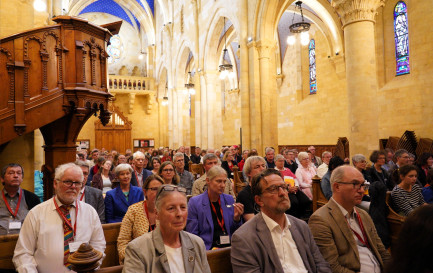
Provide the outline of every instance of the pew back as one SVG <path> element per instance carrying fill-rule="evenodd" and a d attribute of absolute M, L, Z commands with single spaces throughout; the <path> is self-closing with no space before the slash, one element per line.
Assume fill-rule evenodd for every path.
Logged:
<path fill-rule="evenodd" d="M 106 242 L 105 257 L 101 266 L 102 268 L 106 267 L 110 267 L 119 265 L 119 260 L 117 246 L 117 241 L 120 230 L 121 223 L 112 223 L 110 224 L 103 224 L 103 229 Z"/>
<path fill-rule="evenodd" d="M 19 234 L 15 234 L 13 235 L 6 235 L 0 236 L 0 272 L 2 271 L 1 269 L 14 269 L 14 266 L 12 262 L 13 255 L 14 251 L 18 238 Z"/>
<path fill-rule="evenodd" d="M 312 180 L 313 182 L 312 190 L 313 192 L 313 201 L 312 199 L 313 212 L 315 211 L 327 203 L 328 201 L 324 195 L 322 191 L 321 186 L 320 184 L 321 180 L 319 176 L 315 175 Z"/>

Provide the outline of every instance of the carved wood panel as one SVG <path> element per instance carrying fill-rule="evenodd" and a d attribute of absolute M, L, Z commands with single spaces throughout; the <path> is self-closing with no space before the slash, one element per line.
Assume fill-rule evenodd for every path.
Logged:
<path fill-rule="evenodd" d="M 42 46 L 43 42 L 42 39 L 37 36 L 30 36 L 25 39 L 24 46 L 24 61 L 25 67 L 24 92 L 24 96 L 32 98 L 42 94 L 43 79 L 44 79 L 42 63 L 42 58 L 46 58 L 46 52 L 44 52 Z"/>
<path fill-rule="evenodd" d="M 12 61 L 12 55 L 10 51 L 4 48 L 0 48 L 0 106 L 0 110 L 7 109 L 9 104 L 13 102 L 14 98 L 14 69 Z"/>

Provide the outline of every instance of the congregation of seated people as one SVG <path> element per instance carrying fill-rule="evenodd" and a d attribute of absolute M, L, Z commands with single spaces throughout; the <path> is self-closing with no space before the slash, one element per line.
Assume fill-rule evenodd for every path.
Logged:
<path fill-rule="evenodd" d="M 353 168 L 347 161 L 325 150 L 317 157 L 315 147 L 311 146 L 305 151 L 283 148 L 278 154 L 272 146 L 265 149 L 263 158 L 255 149 L 243 150 L 237 144 L 216 150 L 195 148 L 193 154 L 189 154 L 189 147 L 180 146 L 176 151 L 165 148 L 133 151 L 127 149 L 124 154 L 95 149 L 88 155 L 85 149 L 78 150 L 76 162 L 59 165 L 55 171 L 53 184 L 55 195 L 41 204 L 41 198 L 21 187 L 24 175 L 24 167 L 13 162 L 1 169 L 2 195 L 0 202 L 0 235 L 19 234 L 13 257 L 14 268 L 19 272 L 71 272 L 72 266 L 68 258 L 83 243 L 89 243 L 94 249 L 104 253 L 106 246 L 102 223 L 121 223 L 117 240 L 118 264 L 123 265 L 123 272 L 211 272 L 205 251 L 231 247 L 231 263 L 233 272 L 398 272 L 394 263 L 401 263 L 401 247 L 391 259 L 389 235 L 382 224 L 387 217 L 375 214 L 386 203 L 377 201 L 388 191 L 391 209 L 410 220 L 417 221 L 422 209 L 433 202 L 433 154 L 423 153 L 418 160 L 404 149 L 375 151 L 369 156 L 370 164 L 365 155 L 357 154 L 352 157 Z M 313 180 L 319 181 L 321 192 L 328 201 L 322 208 L 312 211 L 314 199 Z M 204 173 L 198 176 L 190 171 L 193 164 L 201 164 Z M 245 178 L 241 190 L 237 191 L 235 177 Z M 403 245 L 407 238 L 400 235 L 398 244 Z"/>

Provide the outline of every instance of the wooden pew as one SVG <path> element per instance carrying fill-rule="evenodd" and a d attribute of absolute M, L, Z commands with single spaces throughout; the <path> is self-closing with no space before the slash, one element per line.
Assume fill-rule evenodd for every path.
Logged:
<path fill-rule="evenodd" d="M 203 164 L 195 164 L 190 161 L 189 166 L 189 171 L 193 174 L 194 178 L 195 181 L 197 179 L 204 174 L 204 171 Z"/>
<path fill-rule="evenodd" d="M 312 188 L 313 196 L 312 204 L 313 208 L 313 212 L 327 203 L 328 201 L 324 195 L 321 188 L 320 181 L 321 183 L 321 179 L 319 176 L 315 175 L 312 180 L 313 182 Z"/>
<path fill-rule="evenodd" d="M 101 268 L 110 267 L 119 265 L 119 260 L 117 248 L 117 241 L 120 230 L 121 223 L 113 223 L 109 224 L 103 224 L 103 229 L 106 242 L 105 257 L 101 266 Z"/>
<path fill-rule="evenodd" d="M 236 166 L 234 166 L 233 169 L 233 181 L 234 185 L 233 186 L 233 190 L 235 194 L 236 197 L 238 194 L 246 185 L 244 182 L 243 172 L 238 170 L 240 169 Z"/>
<path fill-rule="evenodd" d="M 18 238 L 19 234 L 15 234 L 13 235 L 4 235 L 0 236 L 0 272 L 3 272 L 2 268 L 3 269 L 14 269 L 14 266 L 12 262 L 13 255 L 16 243 L 17 243 Z"/>
<path fill-rule="evenodd" d="M 392 206 L 391 195 L 391 191 L 387 191 L 386 198 L 386 203 L 389 209 L 389 213 L 387 217 L 387 222 L 388 222 L 391 240 L 391 249 L 393 245 L 394 245 L 398 238 L 402 225 L 405 220 L 405 217 L 400 215 L 393 210 Z"/>

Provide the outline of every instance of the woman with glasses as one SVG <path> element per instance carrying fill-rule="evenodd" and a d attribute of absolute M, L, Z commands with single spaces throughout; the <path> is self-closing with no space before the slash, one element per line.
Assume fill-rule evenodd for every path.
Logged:
<path fill-rule="evenodd" d="M 145 233 L 150 232 L 156 228 L 156 219 L 155 200 L 156 194 L 160 186 L 163 185 L 163 179 L 156 175 L 152 175 L 147 177 L 143 185 L 143 189 L 145 200 L 132 205 L 128 209 L 122 221 L 122 222 L 117 243 L 120 264 L 123 264 L 126 246 L 129 242 Z"/>
<path fill-rule="evenodd" d="M 175 166 L 173 162 L 169 161 L 166 161 L 162 163 L 158 171 L 158 175 L 164 180 L 164 184 L 169 184 L 178 185 L 180 180 L 180 179 L 178 175 L 175 171 Z"/>
<path fill-rule="evenodd" d="M 154 273 L 165 272 L 188 273 L 211 272 L 208 264 L 205 247 L 202 240 L 193 234 L 183 231 L 185 227 L 188 213 L 186 193 L 186 189 L 172 185 L 162 185 L 157 192 L 155 205 L 157 213 L 156 218 L 159 222 L 157 227 L 152 231 L 143 235 L 129 243 L 126 248 L 123 273 L 134 273 L 139 272 Z"/>
<path fill-rule="evenodd" d="M 297 169 L 295 174 L 299 182 L 300 189 L 307 195 L 311 201 L 313 197 L 311 187 L 312 189 L 312 179 L 316 174 L 316 169 L 312 163 L 311 165 L 311 161 L 307 152 L 299 152 L 298 157 L 300 164 Z"/>
<path fill-rule="evenodd" d="M 392 200 L 395 211 L 400 214 L 404 216 L 408 216 L 413 210 L 425 203 L 422 193 L 421 187 L 416 183 L 417 179 L 417 167 L 413 165 L 405 165 L 399 168 L 400 183 L 394 187 L 391 193 Z"/>
<path fill-rule="evenodd" d="M 140 187 L 132 186 L 130 183 L 133 170 L 129 164 L 120 164 L 116 167 L 115 172 L 116 176 L 119 181 L 119 185 L 114 189 L 107 192 L 104 200 L 105 204 L 106 222 L 109 223 L 121 222 L 129 206 L 138 202 L 143 201 L 144 197 L 142 189 Z"/>
<path fill-rule="evenodd" d="M 241 219 L 244 209 L 243 205 L 239 203 L 235 203 L 232 196 L 224 193 L 225 185 L 227 178 L 227 174 L 225 170 L 218 166 L 213 166 L 206 174 L 207 191 L 197 196 L 192 197 L 189 202 L 188 215 L 186 230 L 201 237 L 205 243 L 206 249 L 219 248 L 230 246 L 231 236 L 242 223 Z"/>
<path fill-rule="evenodd" d="M 152 170 L 151 170 L 154 175 L 157 175 L 158 173 L 158 171 L 161 165 L 161 159 L 160 161 L 159 157 L 152 157 L 151 164 Z"/>

